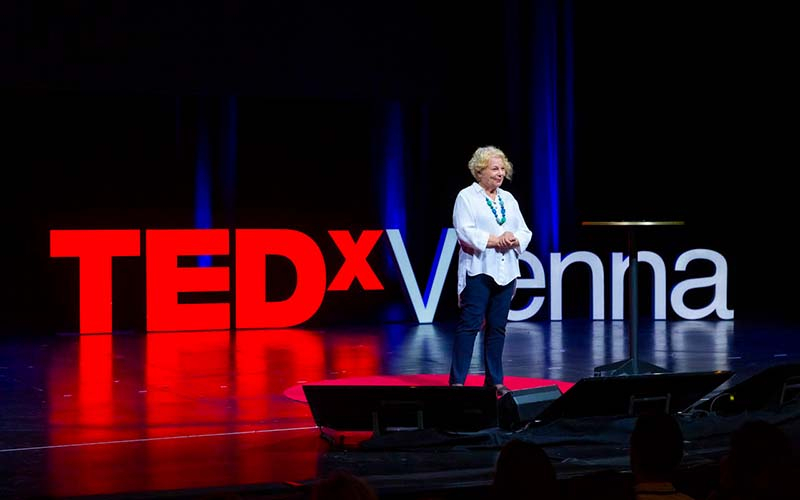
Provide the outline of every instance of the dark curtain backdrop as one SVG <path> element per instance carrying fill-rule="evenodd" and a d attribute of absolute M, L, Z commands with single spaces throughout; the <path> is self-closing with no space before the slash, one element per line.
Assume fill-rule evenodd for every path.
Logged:
<path fill-rule="evenodd" d="M 313 236 L 329 260 L 329 280 L 338 269 L 338 252 L 325 231 L 329 229 L 385 229 L 388 188 L 401 180 L 405 189 L 397 202 L 404 209 L 406 246 L 423 291 L 441 229 L 450 225 L 453 196 L 472 180 L 465 165 L 475 147 L 491 143 L 504 149 L 518 168 L 510 188 L 525 207 L 535 207 L 534 120 L 537 86 L 537 22 L 552 22 L 558 38 L 553 46 L 559 100 L 571 94 L 572 102 L 559 101 L 562 167 L 558 251 L 590 250 L 605 258 L 608 251 L 624 251 L 621 235 L 581 229 L 580 220 L 644 218 L 686 220 L 687 227 L 649 235 L 642 244 L 663 255 L 670 269 L 677 254 L 690 248 L 710 248 L 724 254 L 730 267 L 729 304 L 739 319 L 760 316 L 794 318 L 793 285 L 798 276 L 794 254 L 796 135 L 795 35 L 783 6 L 732 5 L 726 2 L 326 2 L 305 0 L 290 2 L 4 2 L 0 14 L 0 104 L 4 131 L 2 141 L 5 285 L 2 292 L 3 330 L 64 331 L 77 328 L 77 272 L 73 265 L 48 258 L 49 228 L 184 228 L 198 225 L 198 200 L 207 195 L 206 212 L 212 227 L 296 228 Z M 328 296 L 315 321 L 411 320 L 410 313 L 386 316 L 379 301 L 405 301 L 398 283 L 387 277 L 384 297 L 362 291 Z M 136 329 L 144 325 L 144 259 L 122 259 L 113 272 L 129 285 L 116 291 L 114 315 L 115 328 Z M 436 319 L 455 316 L 454 275 L 449 273 Z M 587 315 L 588 297 L 578 297 L 568 314 Z M 370 262 L 391 261 L 387 244 L 378 246 Z M 196 180 L 203 164 L 210 180 L 205 195 Z M 387 164 L 400 164 L 400 177 L 390 178 Z M 565 151 L 563 142 L 570 133 L 574 144 Z M 550 6 L 547 20 L 541 6 Z"/>

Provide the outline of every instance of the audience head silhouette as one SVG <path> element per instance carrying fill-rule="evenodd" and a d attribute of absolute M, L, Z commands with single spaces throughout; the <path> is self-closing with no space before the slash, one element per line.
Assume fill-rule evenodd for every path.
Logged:
<path fill-rule="evenodd" d="M 514 439 L 504 444 L 497 458 L 492 486 L 494 498 L 500 500 L 512 500 L 525 498 L 543 500 L 554 499 L 558 497 L 558 483 L 554 467 L 544 450 L 537 443 Z"/>
<path fill-rule="evenodd" d="M 638 500 L 693 500 L 691 496 L 677 490 L 673 482 L 675 474 L 683 458 L 684 447 L 682 430 L 676 418 L 668 413 L 657 412 L 640 415 L 636 420 L 630 439 L 630 447 L 629 454 L 631 469 L 633 473 L 634 498 Z"/>
<path fill-rule="evenodd" d="M 337 470 L 322 478 L 313 484 L 311 491 L 311 500 L 378 500 L 377 492 L 371 487 L 367 481 L 350 472 L 342 470 Z"/>
<path fill-rule="evenodd" d="M 674 417 L 665 413 L 654 413 L 652 414 L 643 414 L 637 418 L 630 440 L 630 458 L 632 471 L 637 482 L 648 481 L 671 481 L 674 473 L 683 458 L 683 434 L 679 425 Z"/>
<path fill-rule="evenodd" d="M 789 494 L 789 490 L 792 462 L 792 452 L 791 441 L 781 428 L 774 424 L 763 420 L 748 420 L 731 434 L 729 453 L 720 461 L 720 481 L 721 497 L 746 500 L 761 499 L 782 499 L 794 498 Z"/>

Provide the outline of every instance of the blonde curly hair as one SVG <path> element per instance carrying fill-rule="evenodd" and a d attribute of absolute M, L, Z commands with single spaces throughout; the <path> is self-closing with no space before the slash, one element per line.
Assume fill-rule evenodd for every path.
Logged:
<path fill-rule="evenodd" d="M 505 177 L 510 181 L 513 174 L 513 165 L 508 159 L 503 151 L 493 146 L 484 146 L 477 149 L 473 154 L 468 163 L 468 167 L 474 178 L 477 180 L 479 179 L 479 173 L 487 167 L 490 159 L 495 157 L 501 159 L 505 170 Z"/>

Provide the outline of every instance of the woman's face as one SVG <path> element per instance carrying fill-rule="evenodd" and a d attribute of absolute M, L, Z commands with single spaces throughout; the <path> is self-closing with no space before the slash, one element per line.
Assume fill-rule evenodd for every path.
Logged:
<path fill-rule="evenodd" d="M 501 185 L 505 177 L 505 168 L 502 160 L 497 157 L 491 157 L 487 165 L 478 175 L 479 183 L 486 191 L 493 191 Z"/>

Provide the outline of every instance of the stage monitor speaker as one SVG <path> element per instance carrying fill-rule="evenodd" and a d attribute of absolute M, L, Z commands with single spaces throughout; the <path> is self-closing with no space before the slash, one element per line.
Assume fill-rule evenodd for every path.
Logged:
<path fill-rule="evenodd" d="M 546 386 L 512 391 L 502 396 L 498 402 L 498 417 L 499 427 L 506 430 L 515 430 L 534 420 L 539 413 L 556 399 L 562 396 L 562 392 L 557 385 Z"/>
<path fill-rule="evenodd" d="M 551 422 L 560 418 L 575 418 L 605 416 L 636 416 L 646 412 L 663 412 L 673 414 L 684 410 L 725 382 L 734 374 L 730 371 L 713 371 L 689 373 L 665 373 L 584 378 L 580 380 L 571 387 L 559 398 L 555 400 L 536 416 L 535 420 L 542 423 Z"/>
<path fill-rule="evenodd" d="M 355 385 L 310 385 L 302 386 L 314 420 L 318 427 L 338 431 L 372 431 L 376 434 L 405 430 L 430 429 L 471 432 L 498 426 L 497 396 L 494 387 L 407 386 Z"/>
<path fill-rule="evenodd" d="M 722 393 L 697 407 L 714 413 L 731 415 L 747 411 L 762 411 L 776 410 L 793 400 L 800 398 L 800 363 L 791 363 L 772 366 L 728 388 Z"/>

